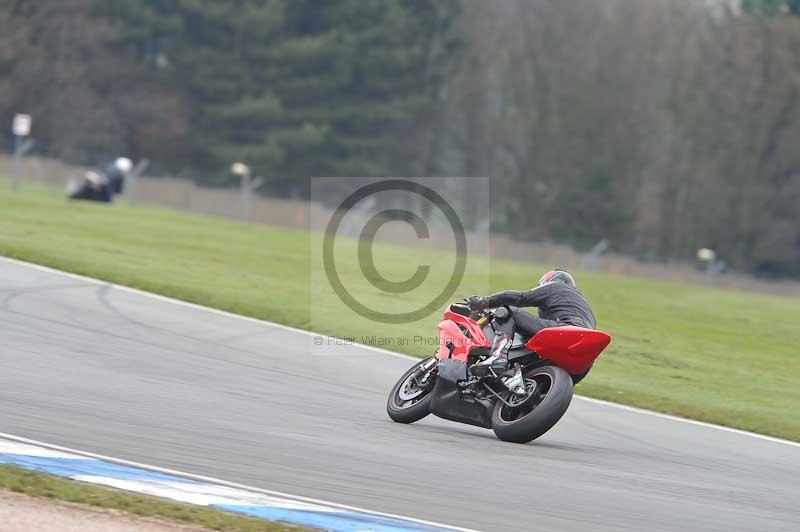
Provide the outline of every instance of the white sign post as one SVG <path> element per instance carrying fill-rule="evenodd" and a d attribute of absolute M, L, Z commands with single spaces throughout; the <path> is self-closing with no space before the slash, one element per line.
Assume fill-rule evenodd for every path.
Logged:
<path fill-rule="evenodd" d="M 15 136 L 23 137 L 27 137 L 30 133 L 32 121 L 32 117 L 27 114 L 16 114 L 13 120 L 12 131 Z"/>
<path fill-rule="evenodd" d="M 14 165 L 13 190 L 17 191 L 19 187 L 19 183 L 21 176 L 21 157 L 33 146 L 33 141 L 28 138 L 31 131 L 32 119 L 31 115 L 18 113 L 14 116 L 12 126 L 12 132 L 14 135 Z"/>
<path fill-rule="evenodd" d="M 242 221 L 249 221 L 252 204 L 252 200 L 254 191 L 263 184 L 263 179 L 257 177 L 253 180 L 250 167 L 243 163 L 239 162 L 234 162 L 231 167 L 231 173 L 240 177 L 241 181 L 240 185 L 241 189 L 241 200 L 240 204 Z"/>

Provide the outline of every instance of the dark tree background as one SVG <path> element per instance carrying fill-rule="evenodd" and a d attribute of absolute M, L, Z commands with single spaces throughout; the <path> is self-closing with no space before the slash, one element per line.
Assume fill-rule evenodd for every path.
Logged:
<path fill-rule="evenodd" d="M 310 176 L 491 176 L 494 187 L 491 226 L 521 239 L 560 241 L 583 249 L 606 237 L 614 249 L 649 260 L 690 259 L 698 247 L 712 247 L 735 268 L 764 275 L 800 277 L 800 16 L 800 2 L 793 0 L 647 0 L 185 0 L 0 0 L 0 124 L 9 124 L 14 112 L 31 112 L 40 153 L 90 165 L 121 153 L 152 159 L 158 171 L 223 185 L 232 181 L 227 169 L 233 160 L 244 160 L 269 180 L 265 191 L 282 196 L 303 194 Z M 487 223 L 488 208 L 476 206 L 474 223 Z"/>

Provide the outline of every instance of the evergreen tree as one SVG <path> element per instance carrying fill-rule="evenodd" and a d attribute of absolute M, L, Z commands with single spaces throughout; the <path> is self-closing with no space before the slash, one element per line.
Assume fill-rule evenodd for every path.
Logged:
<path fill-rule="evenodd" d="M 118 47 L 118 28 L 115 21 L 96 9 L 96 0 L 65 0 L 57 2 L 32 2 L 4 0 L 0 6 L 0 78 L 0 115 L 3 124 L 8 124 L 14 112 L 27 112 L 34 116 L 33 134 L 37 142 L 37 152 L 75 162 L 99 165 L 118 155 L 157 157 L 169 150 L 159 151 L 159 147 L 169 147 L 183 132 L 182 107 L 173 89 L 158 82 L 141 63 Z M 144 139 L 153 139 L 150 146 Z"/>
<path fill-rule="evenodd" d="M 177 160 L 190 159 L 192 167 L 219 179 L 229 179 L 226 170 L 231 161 L 242 160 L 270 179 L 273 191 L 286 192 L 297 188 L 298 179 L 315 176 L 415 174 L 410 153 L 418 149 L 421 138 L 413 134 L 432 106 L 434 90 L 442 81 L 441 70 L 446 58 L 437 45 L 456 13 L 457 1 L 334 0 L 323 2 L 308 0 L 239 0 L 235 2 L 216 2 L 212 0 L 115 0 L 98 4 L 99 11 L 118 20 L 118 44 L 154 68 L 153 75 L 179 88 L 189 112 L 189 132 L 183 149 L 175 150 Z"/>
<path fill-rule="evenodd" d="M 417 172 L 408 148 L 416 126 L 425 119 L 434 104 L 433 93 L 442 80 L 436 74 L 442 71 L 446 58 L 434 54 L 434 40 L 448 28 L 456 13 L 457 3 L 422 0 L 405 2 L 378 0 L 339 0 L 322 3 L 311 0 L 298 0 L 287 4 L 286 29 L 291 35 L 277 57 L 280 75 L 284 82 L 275 86 L 285 107 L 287 119 L 304 125 L 305 136 L 280 137 L 279 141 L 288 154 L 285 173 L 296 176 L 364 176 L 413 175 Z"/>
<path fill-rule="evenodd" d="M 780 13 L 784 10 L 793 15 L 800 15 L 800 0 L 742 0 L 742 7 L 743 11 L 750 14 L 766 16 L 774 16 Z"/>
<path fill-rule="evenodd" d="M 155 63 L 168 72 L 172 83 L 180 90 L 190 114 L 189 130 L 182 149 L 178 155 L 180 160 L 187 160 L 195 175 L 228 180 L 227 169 L 231 162 L 241 160 L 261 170 L 279 166 L 285 155 L 270 134 L 281 132 L 280 117 L 283 107 L 274 92 L 271 75 L 273 49 L 281 44 L 284 2 L 276 0 L 243 0 L 235 2 L 217 2 L 209 0 L 118 0 L 107 5 L 110 13 L 118 17 L 126 28 L 119 39 L 128 44 L 143 61 Z"/>

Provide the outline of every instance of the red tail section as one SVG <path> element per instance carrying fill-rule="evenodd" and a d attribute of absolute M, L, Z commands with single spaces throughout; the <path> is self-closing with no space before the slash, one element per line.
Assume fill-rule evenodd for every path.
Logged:
<path fill-rule="evenodd" d="M 572 326 L 562 326 L 543 329 L 533 336 L 526 344 L 527 348 L 537 353 L 540 357 L 551 361 L 560 367 L 571 373 L 580 373 L 586 370 L 609 344 L 612 339 L 609 335 L 601 331 Z"/>

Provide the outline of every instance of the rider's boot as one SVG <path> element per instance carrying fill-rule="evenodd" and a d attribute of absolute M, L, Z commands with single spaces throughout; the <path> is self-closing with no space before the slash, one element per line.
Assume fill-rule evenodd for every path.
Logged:
<path fill-rule="evenodd" d="M 496 335 L 493 343 L 491 355 L 485 359 L 474 364 L 469 368 L 471 373 L 477 377 L 484 377 L 490 374 L 494 374 L 494 376 L 499 376 L 506 372 L 509 366 L 508 352 L 512 342 L 507 334 Z"/>

